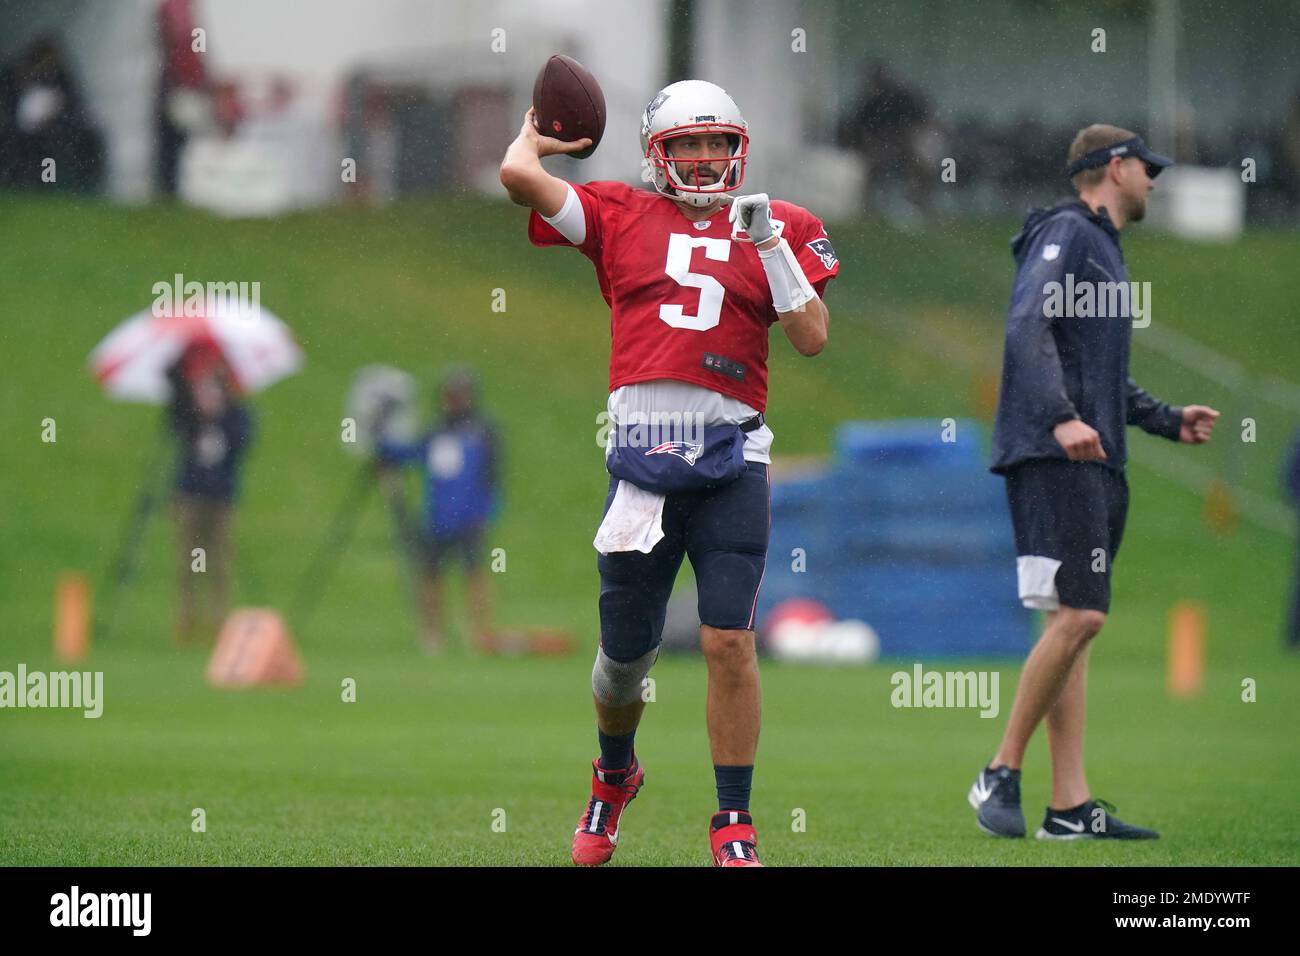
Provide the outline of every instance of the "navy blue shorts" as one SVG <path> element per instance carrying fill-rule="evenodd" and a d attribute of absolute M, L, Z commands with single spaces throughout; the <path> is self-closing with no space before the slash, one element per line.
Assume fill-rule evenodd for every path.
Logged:
<path fill-rule="evenodd" d="M 664 536 L 648 554 L 634 551 L 597 555 L 602 588 L 600 592 L 601 646 L 608 657 L 621 662 L 633 661 L 659 646 L 669 598 L 684 557 L 689 557 L 697 582 L 699 618 L 702 624 L 721 629 L 752 630 L 759 588 L 764 572 L 770 528 L 770 489 L 767 464 L 751 462 L 738 479 L 717 490 L 667 495 L 662 520 Z M 611 476 L 604 512 L 610 508 L 618 482 Z"/>
<path fill-rule="evenodd" d="M 1094 462 L 1073 462 L 1062 459 L 1032 459 L 1010 468 L 1006 474 L 1006 487 L 1016 542 L 1020 599 L 1026 607 L 1053 611 L 1061 606 L 1109 612 L 1111 571 L 1122 540 L 1130 497 L 1124 474 Z"/>

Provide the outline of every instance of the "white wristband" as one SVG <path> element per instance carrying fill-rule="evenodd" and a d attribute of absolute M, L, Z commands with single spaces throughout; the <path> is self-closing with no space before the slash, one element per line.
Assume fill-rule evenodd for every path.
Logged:
<path fill-rule="evenodd" d="M 553 227 L 575 246 L 581 245 L 586 239 L 586 224 L 584 208 L 573 186 L 566 182 L 567 194 L 564 204 L 554 216 L 541 216 L 541 218 Z"/>
<path fill-rule="evenodd" d="M 773 306 L 779 314 L 801 309 L 808 302 L 816 298 L 816 294 L 785 238 L 780 238 L 776 246 L 766 250 L 758 249 L 759 255 L 765 269 L 773 299 Z"/>

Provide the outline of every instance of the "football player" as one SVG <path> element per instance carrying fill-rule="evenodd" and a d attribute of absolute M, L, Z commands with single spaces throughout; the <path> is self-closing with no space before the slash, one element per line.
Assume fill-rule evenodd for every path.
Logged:
<path fill-rule="evenodd" d="M 645 775 L 634 751 L 634 737 L 644 709 L 643 684 L 656 658 L 670 593 L 684 556 L 690 559 L 697 581 L 701 647 L 708 667 L 707 721 L 719 807 L 709 826 L 714 866 L 761 866 L 749 805 L 760 720 L 760 688 L 753 627 L 770 530 L 770 429 L 765 423 L 769 327 L 776 322 L 799 354 L 815 356 L 826 344 L 828 313 L 821 297 L 839 264 L 821 221 L 804 208 L 760 194 L 734 195 L 743 182 L 750 141 L 747 125 L 731 96 L 713 83 L 689 79 L 668 85 L 647 104 L 641 123 L 642 177 L 654 191 L 611 181 L 571 184 L 544 171 L 541 157 L 586 149 L 589 139 L 566 143 L 539 133 L 532 109 L 501 164 L 501 180 L 513 202 L 532 208 L 527 235 L 536 246 L 571 246 L 590 258 L 611 313 L 609 422 L 678 420 L 739 427 L 743 433 L 743 471 L 721 487 L 668 494 L 648 504 L 650 528 L 637 545 L 603 547 L 597 535 L 601 634 L 592 680 L 600 755 L 593 763 L 592 793 L 573 838 L 572 860 L 579 865 L 603 865 L 616 849 L 622 812 L 644 784 Z M 611 475 L 602 534 L 611 520 L 611 505 L 624 493 Z"/>

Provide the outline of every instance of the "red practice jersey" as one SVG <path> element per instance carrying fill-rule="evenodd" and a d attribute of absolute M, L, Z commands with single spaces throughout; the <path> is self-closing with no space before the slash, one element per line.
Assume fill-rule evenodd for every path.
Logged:
<path fill-rule="evenodd" d="M 710 218 L 693 224 L 673 199 L 620 182 L 602 181 L 573 186 L 586 214 L 586 240 L 577 248 L 593 262 L 601 291 L 611 310 L 610 392 L 623 385 L 658 379 L 672 379 L 699 385 L 739 399 L 762 412 L 766 406 L 769 325 L 780 320 L 773 308 L 766 273 L 752 242 L 732 242 L 728 205 L 721 206 Z M 838 262 L 821 221 L 803 207 L 773 199 L 770 215 L 785 224 L 783 234 L 819 297 L 838 270 Z M 533 210 L 528 223 L 529 241 L 538 246 L 573 245 Z"/>

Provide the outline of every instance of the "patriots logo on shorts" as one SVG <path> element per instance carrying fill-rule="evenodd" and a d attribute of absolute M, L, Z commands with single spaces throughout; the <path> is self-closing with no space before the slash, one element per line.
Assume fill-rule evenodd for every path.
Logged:
<path fill-rule="evenodd" d="M 838 260 L 829 239 L 824 237 L 807 243 L 808 247 L 812 249 L 820 258 L 824 267 L 829 270 L 834 267 Z"/>
<path fill-rule="evenodd" d="M 658 454 L 673 454 L 685 460 L 689 465 L 693 466 L 703 449 L 703 444 L 683 441 L 668 441 L 660 444 L 643 453 L 647 456 Z"/>

